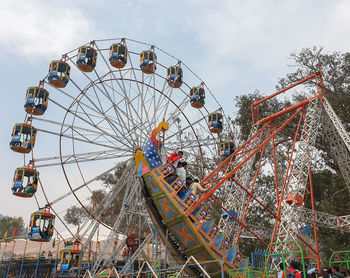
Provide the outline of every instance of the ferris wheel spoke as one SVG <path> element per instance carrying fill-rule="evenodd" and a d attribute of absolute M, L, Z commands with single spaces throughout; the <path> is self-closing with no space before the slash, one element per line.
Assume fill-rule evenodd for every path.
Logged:
<path fill-rule="evenodd" d="M 70 191 L 54 200 L 51 202 L 50 203 L 51 205 L 56 204 L 56 203 L 77 192 L 88 185 L 97 180 L 101 179 L 102 177 L 115 170 L 119 167 L 119 163 L 111 168 L 97 175 L 93 178 L 86 182 L 76 187 Z"/>
<path fill-rule="evenodd" d="M 73 140 L 81 141 L 82 142 L 103 147 L 105 147 L 108 149 L 113 149 L 117 150 L 121 149 L 119 147 L 115 147 L 110 145 L 103 144 L 98 142 L 94 142 L 90 140 L 86 140 L 81 138 L 76 138 L 70 135 L 60 133 L 52 131 L 44 130 L 46 129 L 37 128 L 37 130 L 41 132 L 51 134 L 60 137 L 60 136 L 63 137 Z"/>
<path fill-rule="evenodd" d="M 74 84 L 77 89 L 84 94 L 84 98 L 88 100 L 92 105 L 97 111 L 97 113 L 104 116 L 105 117 L 106 121 L 114 131 L 115 132 L 117 132 L 118 128 L 106 117 L 105 116 L 105 114 L 103 110 L 101 111 L 97 106 L 93 100 L 92 102 L 92 100 L 88 95 L 84 93 L 82 89 L 71 79 L 72 84 Z M 76 104 L 85 112 L 84 108 L 82 106 L 80 101 Z M 86 114 L 89 118 L 92 123 L 94 124 L 94 121 Z M 124 126 L 119 126 L 122 127 Z"/>
<path fill-rule="evenodd" d="M 178 120 L 176 119 L 184 112 L 182 112 L 185 108 L 187 104 L 185 103 L 180 104 L 178 107 L 176 107 L 178 108 L 169 113 L 168 118 L 167 116 L 166 120 L 170 125 L 174 123 L 174 122 Z"/>
<path fill-rule="evenodd" d="M 113 119 L 108 115 L 105 114 L 105 113 L 101 116 L 102 118 L 101 120 L 97 125 L 85 110 L 80 104 L 82 102 L 79 102 L 78 105 L 79 105 L 81 109 L 90 120 L 93 126 L 99 125 L 103 122 L 105 121 L 111 128 L 115 134 L 120 134 L 122 137 L 123 135 L 124 141 L 130 142 L 128 143 L 131 144 L 129 137 L 127 137 L 128 134 L 120 132 L 120 130 L 121 128 L 124 132 L 125 130 L 125 125 L 123 122 L 122 117 L 120 117 L 121 121 L 121 122 L 114 118 Z"/>
<path fill-rule="evenodd" d="M 94 84 L 106 98 L 112 105 L 111 106 L 113 109 L 117 117 L 121 124 L 119 126 L 123 131 L 125 134 L 125 128 L 127 128 L 127 126 L 124 121 L 122 116 L 120 115 L 119 110 L 118 110 L 105 85 L 103 82 L 98 82 L 99 85 L 96 84 Z M 95 72 L 99 80 L 101 80 L 101 78 L 95 70 Z M 102 86 L 103 90 L 99 87 L 100 84 Z M 105 114 L 103 111 L 103 115 L 105 116 Z"/>
<path fill-rule="evenodd" d="M 169 105 L 171 102 L 170 100 L 172 99 L 172 95 L 174 90 L 174 88 L 170 87 L 168 87 L 168 91 L 170 92 L 168 96 L 167 94 L 168 101 L 165 101 L 165 103 L 162 109 L 163 111 L 164 112 L 160 111 L 160 115 L 162 112 L 163 116 L 162 118 L 165 119 L 168 111 Z M 175 111 L 177 110 L 176 108 Z M 167 83 L 166 81 L 165 83 Z"/>
<path fill-rule="evenodd" d="M 133 137 L 134 133 L 130 131 L 136 128 L 137 128 L 137 124 L 134 119 L 132 114 L 127 112 L 129 111 L 128 110 L 124 111 L 125 110 L 121 109 L 120 105 L 122 101 L 125 101 L 125 105 L 126 109 L 133 110 L 135 114 L 136 115 L 137 115 L 141 123 L 141 118 L 139 117 L 137 112 L 135 108 L 132 105 L 130 100 L 125 92 L 124 93 L 124 98 L 117 103 L 117 104 L 112 102 L 112 106 L 120 123 L 119 124 L 123 127 L 127 127 L 128 130 L 126 136 Z M 104 86 L 108 87 L 114 92 L 116 91 L 113 87 L 107 84 Z M 127 118 L 128 123 L 127 125 L 123 119 L 123 118 Z M 132 109 L 129 109 L 131 105 Z M 146 133 L 144 133 L 144 136 L 146 136 Z"/>
<path fill-rule="evenodd" d="M 44 158 L 34 159 L 35 165 L 36 167 L 40 168 L 52 166 L 61 165 L 61 158 L 63 164 L 70 164 L 78 162 L 87 162 L 99 160 L 110 159 L 120 158 L 124 158 L 132 156 L 132 153 L 128 150 L 129 151 L 124 150 L 120 150 L 117 152 L 114 150 L 105 150 L 101 151 L 82 153 L 77 153 L 68 155 L 56 156 Z"/>
<path fill-rule="evenodd" d="M 90 76 L 85 72 L 81 70 L 80 69 L 76 63 L 72 58 L 72 57 L 69 57 L 69 59 L 74 66 L 90 81 L 90 84 L 93 84 L 94 82 Z M 103 107 L 101 103 L 97 93 L 94 86 L 91 87 L 93 88 L 96 99 L 97 99 L 100 106 L 100 110 L 103 111 Z M 83 92 L 79 87 L 78 89 L 82 92 Z M 72 56 L 74 57 L 76 56 Z"/>
<path fill-rule="evenodd" d="M 155 77 L 160 75 L 157 75 L 155 72 L 153 80 L 153 84 L 148 86 L 147 88 L 147 92 L 145 93 L 150 93 L 152 96 L 154 111 L 152 119 L 152 122 L 154 122 L 160 117 L 157 117 L 157 115 L 161 115 L 161 105 L 163 105 L 163 103 L 167 103 L 169 101 L 167 98 L 166 94 L 164 94 L 164 92 L 166 89 L 168 84 L 167 83 L 165 79 L 164 80 L 162 88 L 159 93 L 157 90 L 156 90 L 154 85 L 155 83 Z M 164 115 L 161 119 L 165 119 Z"/>
<path fill-rule="evenodd" d="M 137 111 L 132 104 L 131 100 L 127 97 L 123 99 L 119 101 L 121 102 L 112 104 L 112 108 L 117 109 L 117 117 L 118 115 L 122 122 L 123 117 L 124 117 L 129 120 L 128 121 L 132 123 L 131 125 L 129 124 L 129 133 L 124 135 L 128 136 L 132 136 L 132 133 L 130 133 L 130 130 L 141 127 L 140 126 L 140 124 L 135 122 L 133 115 L 136 115 L 139 120 L 140 123 L 143 123 L 142 119 Z M 126 101 L 126 105 L 127 109 L 132 110 L 134 114 L 128 113 L 128 111 L 129 110 L 125 111 L 117 104 L 119 104 L 124 100 Z M 148 136 L 146 132 L 141 128 L 143 132 L 143 136 L 147 137 Z M 112 87 L 109 88 L 114 91 L 115 89 Z M 122 125 L 127 126 L 124 121 Z M 105 84 L 109 87 L 111 85 Z M 122 115 L 119 114 L 122 113 Z"/>
<path fill-rule="evenodd" d="M 98 96 L 97 92 L 96 91 L 96 87 L 94 86 L 92 86 L 93 91 L 95 96 L 98 101 L 101 111 L 103 111 L 103 107 L 100 99 Z"/>
<path fill-rule="evenodd" d="M 116 135 L 107 133 L 106 131 L 98 130 L 94 130 L 82 127 L 80 127 L 76 125 L 74 125 L 74 130 L 81 131 L 83 131 L 98 135 L 102 135 L 106 136 L 113 137 L 118 140 L 120 140 L 124 138 L 122 137 L 116 137 Z M 40 121 L 58 126 L 62 126 L 68 128 L 66 129 L 71 129 L 72 127 L 72 125 L 64 124 L 61 123 L 56 121 L 32 116 L 32 119 L 38 121 Z"/>
<path fill-rule="evenodd" d="M 70 108 L 67 109 L 58 103 L 50 99 L 52 101 L 60 107 L 65 110 L 69 113 L 74 114 L 72 115 L 76 116 L 76 113 L 75 113 L 70 109 L 74 103 L 81 107 L 82 110 L 86 116 L 90 121 L 90 123 L 85 119 L 80 118 L 91 125 L 96 128 L 97 127 L 96 125 L 90 116 L 91 114 L 87 113 L 83 108 L 83 106 L 96 113 L 96 115 L 103 115 L 99 109 L 91 99 L 85 95 L 86 97 L 89 101 L 96 109 L 95 109 L 89 105 L 82 101 L 77 102 L 76 98 L 72 97 L 63 90 L 55 87 L 53 87 L 63 94 L 67 96 L 72 99 L 73 99 L 73 103 Z M 110 122 L 106 117 L 102 116 L 114 131 L 116 134 L 118 129 L 110 124 Z M 72 81 L 81 93 L 83 93 L 81 89 Z"/>
<path fill-rule="evenodd" d="M 96 86 L 103 94 L 103 92 L 95 82 L 94 86 L 92 86 L 92 88 L 94 91 L 95 96 L 98 101 L 100 108 L 101 111 L 103 111 L 103 107 L 99 97 L 96 91 Z M 94 82 L 85 72 L 81 71 L 87 79 L 89 79 L 92 85 Z M 104 89 L 106 94 L 105 95 L 109 100 L 110 98 L 110 97 L 105 87 Z M 76 63 L 71 59 L 73 58 L 69 58 L 74 65 L 78 68 L 79 68 Z M 95 69 L 94 71 L 97 76 L 99 80 L 100 78 L 100 77 L 96 71 Z M 114 103 L 113 99 L 111 102 Z M 121 127 L 123 127 L 122 124 Z M 104 114 L 103 112 L 102 114 Z M 102 85 L 103 87 L 103 84 Z"/>
<path fill-rule="evenodd" d="M 128 51 L 128 59 L 130 63 L 131 67 L 131 70 L 130 79 L 135 79 L 136 83 L 136 87 L 139 95 L 141 98 L 141 103 L 140 101 L 141 107 L 141 114 L 142 120 L 145 116 L 147 121 L 151 126 L 151 122 L 150 119 L 148 115 L 148 112 L 144 104 L 145 103 L 143 91 L 143 82 L 144 74 L 143 72 L 141 73 L 142 77 L 142 82 L 140 86 L 139 82 L 135 69 L 135 68 L 133 65 L 133 60 L 130 54 L 133 52 Z M 127 46 L 127 44 L 125 41 L 125 45 Z M 136 54 L 137 56 L 137 53 L 133 53 Z"/>
<path fill-rule="evenodd" d="M 123 114 L 124 116 L 131 119 L 133 123 L 133 127 L 132 128 L 126 136 L 132 136 L 131 131 L 136 134 L 136 130 L 140 130 L 143 137 L 143 138 L 147 138 L 148 136 L 147 130 L 148 131 L 149 131 L 149 127 L 151 127 L 153 123 L 150 124 L 146 126 L 146 121 L 142 121 L 142 119 L 141 117 L 132 104 L 133 100 L 128 99 L 128 104 L 131 104 L 131 108 L 128 108 L 136 113 L 131 115 L 131 114 L 124 111 L 119 108 L 117 109 L 120 110 Z M 135 123 L 133 117 L 133 115 L 137 116 L 138 120 L 139 118 L 139 123 Z M 108 84 L 105 86 L 109 86 Z M 145 127 L 147 128 L 142 128 Z"/>
<path fill-rule="evenodd" d="M 118 146 L 114 140 L 111 140 L 107 137 L 102 134 L 101 134 L 96 135 L 95 133 L 93 138 L 91 134 L 84 134 L 80 132 L 81 131 L 75 129 L 75 126 L 71 126 L 73 127 L 68 128 L 71 129 L 74 134 L 72 134 L 72 138 L 73 136 L 75 140 L 76 139 L 78 134 L 80 136 L 77 138 L 82 138 L 88 141 L 101 143 L 106 142 L 108 142 L 113 146 L 119 147 Z M 102 136 L 105 140 L 96 141 L 100 138 L 101 138 Z M 68 130 L 68 129 L 66 130 L 67 132 Z"/>
<path fill-rule="evenodd" d="M 82 128 L 80 128 L 75 125 L 77 129 L 85 130 L 94 133 L 99 134 L 103 134 L 104 136 L 108 136 L 119 142 L 121 144 L 125 146 L 125 147 L 129 147 L 130 146 L 124 143 L 125 139 L 125 134 L 121 134 L 121 136 L 117 136 L 117 135 L 114 131 L 114 134 L 108 133 L 105 128 L 98 127 L 100 123 L 95 124 L 92 120 L 91 118 L 92 114 L 89 114 L 84 111 L 85 112 L 74 112 L 70 109 L 68 109 L 61 105 L 57 102 L 51 99 L 51 102 L 55 103 L 57 105 L 68 113 L 69 113 L 83 121 L 85 123 L 98 130 L 96 131 L 90 129 Z M 63 124 L 59 123 L 58 123 L 54 121 L 51 121 L 52 124 L 61 125 Z M 42 121 L 46 121 L 42 118 L 37 118 L 35 119 Z M 64 124 L 63 126 L 67 127 L 65 128 L 72 126 L 70 125 Z M 106 118 L 102 116 L 100 116 L 102 117 L 97 116 L 103 120 Z M 86 118 L 82 117 L 85 115 L 89 120 L 90 118 L 90 121 L 86 120 Z"/>
<path fill-rule="evenodd" d="M 105 63 L 109 70 L 111 75 L 113 75 L 114 79 L 119 87 L 123 93 L 123 94 L 126 99 L 126 106 L 129 107 L 127 106 L 131 107 L 131 110 L 137 115 L 138 115 L 137 111 L 133 106 L 129 98 L 125 84 L 124 79 L 122 75 L 121 70 L 118 70 L 120 76 L 122 81 L 120 85 L 120 83 L 118 79 L 115 75 L 113 70 L 111 69 L 110 65 L 107 61 L 103 55 L 100 56 L 102 56 Z M 134 127 L 136 125 L 131 116 L 131 119 L 128 118 L 132 123 Z M 101 54 L 101 52 L 97 45 L 97 48 L 100 54 Z M 115 92 L 115 90 L 116 89 L 112 88 L 112 91 Z M 131 64 L 132 62 L 132 59 L 129 60 Z M 132 63 L 131 65 L 132 70 L 130 71 L 133 71 Z M 136 85 L 138 89 L 138 84 L 136 84 Z M 141 121 L 141 118 L 138 119 Z M 136 74 L 134 77 L 136 78 Z"/>
<path fill-rule="evenodd" d="M 123 77 L 122 73 L 120 69 L 118 70 L 121 81 L 120 83 L 117 77 L 116 79 L 116 77 L 114 72 L 111 72 L 112 77 L 113 75 L 114 80 L 121 89 L 124 94 L 125 98 L 125 106 L 127 111 L 125 112 L 135 113 L 138 117 L 139 121 L 141 121 L 142 117 L 141 118 L 139 117 L 137 109 L 132 105 L 131 92 L 132 91 L 130 91 L 132 87 L 130 83 L 129 85 L 129 89 L 127 89 L 127 88 L 124 80 L 125 76 L 130 72 L 126 71 Z M 131 118 L 131 122 L 134 127 L 135 125 L 135 123 L 132 116 Z M 110 83 L 113 84 L 113 82 Z M 129 95 L 128 93 L 129 91 Z M 128 110 L 129 108 L 129 112 Z"/>
<path fill-rule="evenodd" d="M 202 117 L 197 120 L 191 123 L 187 123 L 187 125 L 181 130 L 182 132 L 188 129 L 193 128 L 194 125 L 197 124 L 202 121 L 205 120 L 205 117 Z M 178 132 L 170 134 L 167 136 L 166 136 L 165 140 L 170 140 L 172 138 L 177 136 L 178 134 Z"/>

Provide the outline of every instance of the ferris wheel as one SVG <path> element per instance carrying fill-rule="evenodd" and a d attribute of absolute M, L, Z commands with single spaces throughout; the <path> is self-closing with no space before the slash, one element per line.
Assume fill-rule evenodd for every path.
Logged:
<path fill-rule="evenodd" d="M 138 178 L 133 160 L 136 151 L 142 149 L 150 133 L 160 121 L 166 121 L 169 125 L 161 152 L 163 157 L 172 152 L 182 151 L 189 165 L 189 172 L 202 179 L 206 173 L 207 161 L 230 155 L 233 151 L 233 139 L 220 135 L 226 120 L 221 106 L 205 84 L 186 64 L 163 50 L 153 45 L 129 39 L 118 38 L 92 41 L 62 55 L 60 59 L 51 61 L 48 74 L 40 78 L 39 86 L 28 87 L 24 106 L 26 113 L 24 121 L 15 125 L 12 134 L 10 145 L 11 149 L 24 155 L 24 166 L 16 169 L 12 189 L 12 194 L 21 197 L 34 197 L 40 209 L 31 215 L 29 239 L 46 242 L 51 239 L 56 228 L 62 225 L 69 229 L 64 217 L 68 208 L 77 205 L 85 209 L 88 219 L 85 223 L 90 239 L 96 232 L 96 227 L 101 224 L 116 232 L 125 234 L 131 231 L 136 232 L 140 225 L 132 223 L 147 222 L 148 215 L 143 209 Z M 120 204 L 117 215 L 114 210 L 116 202 Z M 114 184 L 107 180 L 115 174 Z"/>

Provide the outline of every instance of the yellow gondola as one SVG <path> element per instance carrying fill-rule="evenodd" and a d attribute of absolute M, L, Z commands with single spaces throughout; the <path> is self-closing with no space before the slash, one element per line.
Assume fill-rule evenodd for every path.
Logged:
<path fill-rule="evenodd" d="M 205 102 L 205 91 L 202 85 L 199 86 L 191 88 L 190 93 L 190 102 L 192 107 L 197 108 L 201 108 L 204 106 Z"/>
<path fill-rule="evenodd" d="M 48 208 L 43 208 L 45 209 L 40 209 L 37 211 L 31 214 L 31 216 L 28 230 L 27 235 L 28 239 L 32 241 L 44 242 L 51 241 L 49 240 L 53 237 L 54 227 L 55 215 L 51 214 Z"/>
<path fill-rule="evenodd" d="M 226 141 L 220 143 L 220 155 L 222 158 L 226 158 L 230 156 L 235 150 L 235 146 L 234 142 L 230 142 Z"/>
<path fill-rule="evenodd" d="M 122 68 L 126 65 L 127 61 L 128 52 L 127 48 L 124 44 L 120 43 L 116 43 L 118 44 L 113 44 L 110 46 L 109 59 L 111 65 L 116 68 Z"/>
<path fill-rule="evenodd" d="M 70 66 L 65 62 L 57 60 L 55 60 L 50 63 L 48 80 L 51 85 L 57 88 L 64 88 L 67 84 L 70 78 Z"/>
<path fill-rule="evenodd" d="M 78 243 L 74 243 L 73 245 L 70 245 L 61 250 L 60 251 L 60 258 L 59 262 L 57 266 L 57 273 L 60 277 L 68 274 L 71 268 L 77 268 L 79 265 L 81 251 Z"/>
<path fill-rule="evenodd" d="M 77 58 L 77 64 L 80 69 L 85 72 L 92 72 L 96 65 L 97 57 L 97 51 L 93 48 L 89 46 L 83 46 L 79 48 Z"/>
<path fill-rule="evenodd" d="M 222 114 L 218 112 L 216 112 L 208 115 L 208 123 L 210 132 L 215 133 L 221 133 L 223 129 L 222 118 Z"/>
<path fill-rule="evenodd" d="M 149 51 L 143 51 L 140 55 L 140 67 L 142 71 L 143 72 L 147 74 L 151 74 L 155 72 L 156 68 L 157 61 L 157 57 L 155 53 L 151 50 L 147 50 Z"/>
<path fill-rule="evenodd" d="M 170 66 L 167 70 L 167 77 L 166 79 L 170 87 L 174 88 L 178 88 L 182 85 L 183 81 L 182 82 L 183 75 L 183 71 L 179 64 L 175 66 Z"/>
<path fill-rule="evenodd" d="M 31 165 L 26 166 L 28 167 L 21 167 L 16 169 L 13 180 L 12 187 L 12 191 L 13 195 L 21 197 L 28 198 L 33 196 L 37 190 L 38 180 L 39 176 L 39 172 Z"/>
<path fill-rule="evenodd" d="M 10 146 L 13 151 L 21 153 L 28 153 L 33 149 L 37 132 L 37 129 L 31 126 L 31 124 L 27 123 L 19 123 L 14 126 L 10 143 Z"/>
<path fill-rule="evenodd" d="M 46 110 L 48 106 L 48 99 L 49 95 L 48 91 L 41 87 L 29 87 L 27 90 L 26 96 L 25 103 L 24 107 L 26 112 L 33 115 L 43 115 Z"/>

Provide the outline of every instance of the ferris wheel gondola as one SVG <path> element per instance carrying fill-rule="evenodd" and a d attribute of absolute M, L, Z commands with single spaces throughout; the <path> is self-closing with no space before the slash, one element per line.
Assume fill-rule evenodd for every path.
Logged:
<path fill-rule="evenodd" d="M 70 77 L 70 66 L 66 62 L 58 60 L 55 60 L 50 63 L 48 80 L 51 85 L 57 88 L 63 88 L 68 84 Z"/>
<path fill-rule="evenodd" d="M 55 216 L 50 212 L 49 208 L 45 207 L 36 211 L 31 214 L 29 226 L 27 234 L 27 238 L 32 241 L 45 242 L 50 241 L 53 235 L 54 230 Z"/>
<path fill-rule="evenodd" d="M 21 153 L 27 153 L 31 152 L 35 144 L 37 129 L 32 126 L 31 123 L 27 122 L 25 123 L 18 123 L 14 126 L 10 143 L 10 146 L 13 151 Z"/>
<path fill-rule="evenodd" d="M 45 112 L 48 106 L 49 93 L 48 91 L 41 87 L 28 87 L 24 107 L 25 107 L 25 111 L 29 114 L 36 115 L 43 115 Z"/>
<path fill-rule="evenodd" d="M 28 166 L 24 167 L 20 167 L 15 170 L 14 179 L 13 177 L 12 191 L 13 195 L 21 197 L 28 198 L 33 196 L 37 190 L 38 185 L 39 173 L 30 163 Z"/>
<path fill-rule="evenodd" d="M 205 91 L 202 85 L 202 84 L 199 86 L 198 86 L 191 88 L 190 92 L 190 96 L 191 100 L 190 100 L 192 107 L 198 108 L 202 108 L 205 104 Z"/>

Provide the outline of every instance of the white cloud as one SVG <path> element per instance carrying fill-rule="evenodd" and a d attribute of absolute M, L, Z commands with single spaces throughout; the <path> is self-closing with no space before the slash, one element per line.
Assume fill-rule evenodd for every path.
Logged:
<path fill-rule="evenodd" d="M 350 31 L 348 27 L 350 23 L 350 1 L 305 1 L 301 0 L 289 1 L 264 0 L 260 1 L 244 1 L 234 0 L 232 1 L 202 1 L 198 6 L 194 0 L 193 8 L 197 6 L 197 24 L 192 27 L 205 48 L 206 57 L 202 61 L 203 67 L 216 70 L 210 70 L 211 74 L 207 73 L 206 81 L 210 82 L 214 87 L 222 89 L 229 88 L 243 82 L 248 83 L 256 83 L 256 78 L 271 78 L 271 76 L 282 76 L 285 72 L 290 70 L 285 66 L 289 62 L 286 58 L 291 52 L 300 50 L 305 47 L 318 46 L 324 46 L 326 50 L 332 51 L 336 50 L 345 51 L 350 50 Z M 254 84 L 255 88 L 259 88 L 260 84 Z"/>
<path fill-rule="evenodd" d="M 96 32 L 95 24 L 84 15 L 80 10 L 73 6 L 69 7 L 69 3 L 62 4 L 61 2 L 43 1 L 21 1 L 19 5 L 17 1 L 8 0 L 4 0 L 0 12 L 0 47 L 6 51 L 19 56 L 23 56 L 30 60 L 32 60 L 38 57 L 51 58 L 55 57 L 60 58 L 62 51 L 66 51 L 74 48 L 94 38 Z"/>

